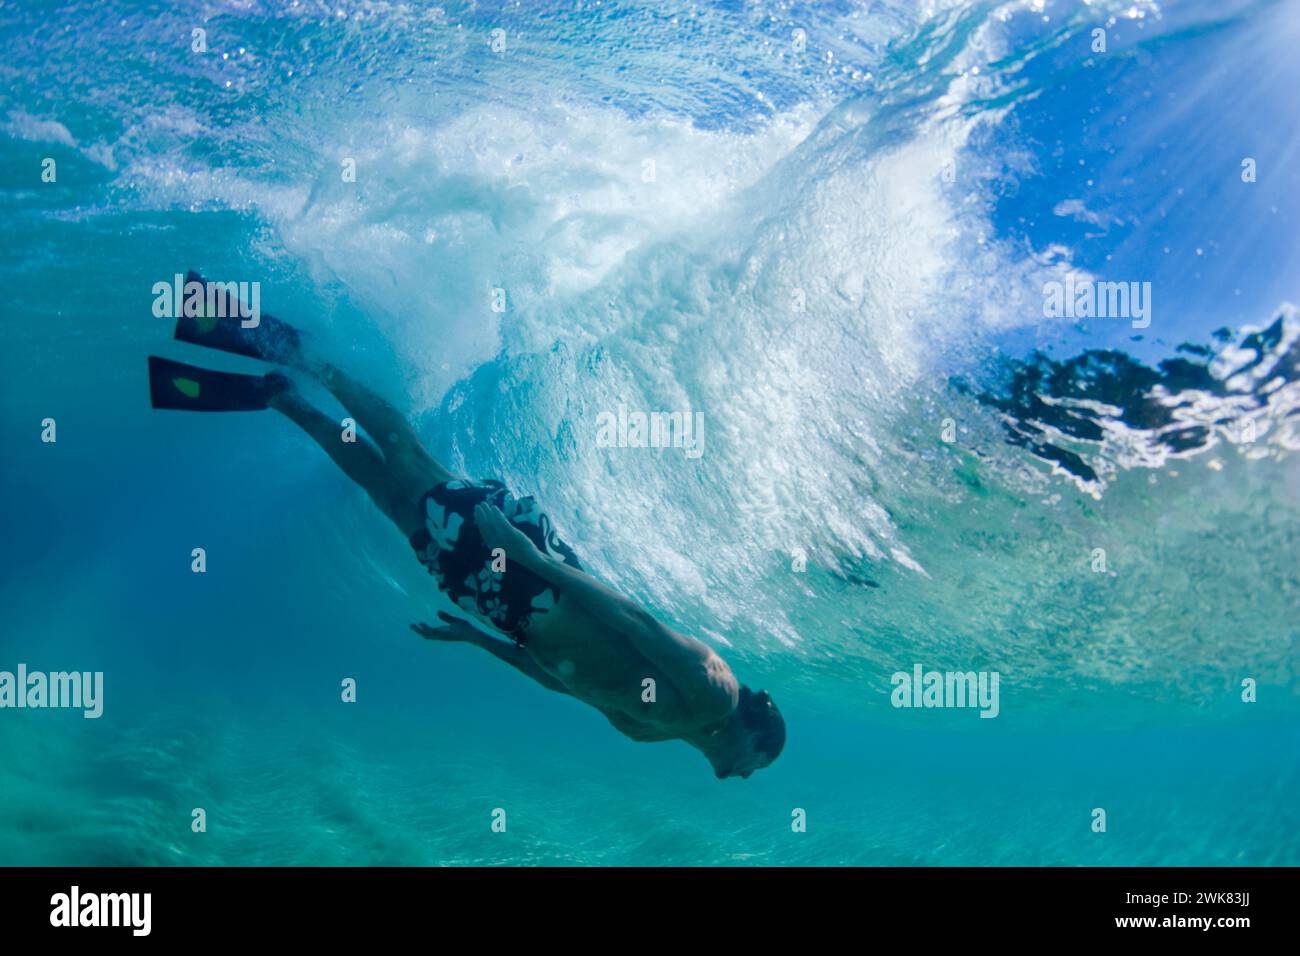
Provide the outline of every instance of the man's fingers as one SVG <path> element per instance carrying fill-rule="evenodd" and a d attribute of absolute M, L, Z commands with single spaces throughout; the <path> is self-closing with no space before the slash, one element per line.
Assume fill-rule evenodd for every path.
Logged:
<path fill-rule="evenodd" d="M 451 634 L 451 629 L 447 627 L 438 627 L 436 628 L 424 623 L 410 625 L 410 629 L 422 637 L 429 639 L 440 639 Z"/>
<path fill-rule="evenodd" d="M 437 616 L 446 626 L 436 628 L 437 637 L 441 639 L 471 639 L 477 632 L 474 626 L 466 619 L 438 610 Z"/>

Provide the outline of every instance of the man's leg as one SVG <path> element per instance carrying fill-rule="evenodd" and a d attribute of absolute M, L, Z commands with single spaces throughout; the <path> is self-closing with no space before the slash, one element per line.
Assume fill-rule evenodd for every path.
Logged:
<path fill-rule="evenodd" d="M 296 423 L 314 439 L 354 482 L 362 487 L 386 516 L 408 537 L 423 526 L 423 517 L 418 506 L 418 494 L 413 500 L 409 487 L 393 474 L 388 464 L 374 448 L 362 441 L 344 442 L 340 426 L 303 398 L 294 387 L 288 386 L 269 400 L 269 405 Z"/>
<path fill-rule="evenodd" d="M 331 364 L 322 362 L 311 365 L 306 369 L 338 399 L 380 448 L 393 479 L 417 500 L 433 485 L 453 480 L 457 477 L 433 458 L 425 448 L 411 425 L 397 409 L 372 390 Z"/>

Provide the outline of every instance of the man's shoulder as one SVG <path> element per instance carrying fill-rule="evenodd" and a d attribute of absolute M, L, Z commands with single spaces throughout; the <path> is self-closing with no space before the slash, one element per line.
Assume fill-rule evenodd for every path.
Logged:
<path fill-rule="evenodd" d="M 705 707 L 712 718 L 719 718 L 729 716 L 739 704 L 739 683 L 730 667 L 715 651 L 708 647 L 703 666 L 705 687 L 702 691 L 701 706 Z"/>

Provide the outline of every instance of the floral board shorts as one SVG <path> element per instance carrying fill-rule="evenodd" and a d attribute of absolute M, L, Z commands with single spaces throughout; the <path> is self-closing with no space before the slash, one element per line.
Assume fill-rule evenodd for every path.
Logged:
<path fill-rule="evenodd" d="M 439 586 L 459 608 L 524 645 L 527 626 L 533 615 L 546 612 L 558 601 L 558 590 L 530 571 L 507 560 L 504 571 L 493 571 L 493 554 L 483 540 L 475 522 L 474 509 L 483 500 L 499 508 L 514 527 L 524 533 L 542 552 L 556 556 L 572 567 L 582 569 L 574 551 L 555 533 L 548 516 L 538 510 L 532 496 L 517 499 L 497 480 L 471 481 L 456 480 L 435 485 L 420 501 L 426 524 L 409 538 L 419 560 L 437 580 Z"/>

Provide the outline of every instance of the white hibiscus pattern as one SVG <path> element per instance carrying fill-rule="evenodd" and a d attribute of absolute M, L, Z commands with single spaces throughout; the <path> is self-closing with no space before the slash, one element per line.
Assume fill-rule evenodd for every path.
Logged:
<path fill-rule="evenodd" d="M 459 537 L 460 530 L 464 523 L 463 516 L 454 512 L 448 513 L 446 509 L 429 497 L 426 501 L 426 526 L 432 539 L 433 546 L 440 550 L 451 550 Z"/>
<path fill-rule="evenodd" d="M 496 505 L 510 521 L 546 551 L 559 554 L 568 562 L 580 568 L 573 553 L 554 532 L 546 515 L 538 510 L 532 495 L 517 499 L 500 483 L 452 481 L 436 488 L 424 497 L 425 520 L 424 541 L 413 541 L 418 557 L 457 606 L 480 620 L 522 641 L 521 633 L 531 615 L 552 609 L 559 598 L 554 589 L 539 580 L 527 585 L 520 577 L 492 570 L 493 560 L 481 541 L 476 545 L 461 539 L 463 529 L 472 522 L 472 508 L 477 501 L 486 500 Z M 448 582 L 449 573 L 460 579 L 459 585 Z"/>

